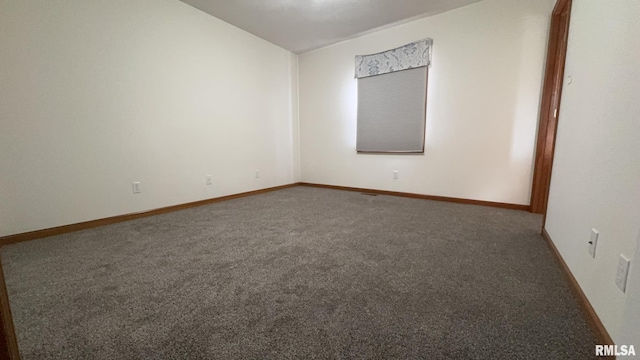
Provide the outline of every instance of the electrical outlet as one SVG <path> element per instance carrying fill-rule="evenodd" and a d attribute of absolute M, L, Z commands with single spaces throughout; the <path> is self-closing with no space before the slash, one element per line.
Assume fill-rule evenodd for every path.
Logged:
<path fill-rule="evenodd" d="M 393 179 L 398 179 L 398 172 L 399 171 L 395 170 L 393 172 Z"/>
<path fill-rule="evenodd" d="M 589 244 L 588 251 L 590 255 L 594 258 L 595 258 L 596 252 L 596 248 L 599 234 L 597 230 L 592 228 L 590 240 L 588 243 Z"/>
<path fill-rule="evenodd" d="M 139 182 L 133 182 L 132 185 L 132 190 L 133 194 L 136 194 L 141 193 L 141 183 Z"/>
<path fill-rule="evenodd" d="M 212 175 L 206 175 L 206 185 L 212 185 Z"/>
<path fill-rule="evenodd" d="M 255 178 L 259 178 L 260 176 L 259 170 L 256 170 L 255 173 Z"/>
<path fill-rule="evenodd" d="M 630 262 L 624 255 L 620 254 L 616 275 L 616 279 L 615 282 L 618 288 L 624 293 L 626 289 L 627 277 L 628 275 Z"/>

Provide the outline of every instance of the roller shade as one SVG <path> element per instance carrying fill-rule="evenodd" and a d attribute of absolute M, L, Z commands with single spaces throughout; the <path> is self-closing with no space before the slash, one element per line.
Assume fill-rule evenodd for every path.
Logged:
<path fill-rule="evenodd" d="M 358 81 L 358 103 L 356 148 L 357 152 L 390 153 L 424 153 L 426 117 L 426 104 L 428 71 L 431 55 L 432 39 L 425 39 L 391 50 L 376 54 L 356 56 L 356 77 Z"/>

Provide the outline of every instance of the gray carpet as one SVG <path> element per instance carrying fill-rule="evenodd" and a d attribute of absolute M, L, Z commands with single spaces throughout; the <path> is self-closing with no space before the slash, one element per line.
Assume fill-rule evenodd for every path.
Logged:
<path fill-rule="evenodd" d="M 526 212 L 467 205 L 303 187 L 298 187 L 4 247 L 2 254 L 19 345 L 24 359 L 367 359 L 592 359 L 597 338 L 589 329 L 556 261 L 539 233 L 541 217 Z"/>

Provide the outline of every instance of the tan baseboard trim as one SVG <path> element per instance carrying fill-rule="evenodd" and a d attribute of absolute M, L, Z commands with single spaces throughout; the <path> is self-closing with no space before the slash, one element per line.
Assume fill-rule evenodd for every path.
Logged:
<path fill-rule="evenodd" d="M 543 229 L 541 234 L 554 254 L 558 262 L 564 270 L 565 275 L 576 298 L 584 314 L 587 321 L 598 338 L 599 344 L 606 345 L 615 345 L 610 335 L 606 329 L 586 296 L 556 247 L 545 228 Z M 615 355 L 614 357 L 608 357 L 611 359 L 615 359 Z"/>
<path fill-rule="evenodd" d="M 17 234 L 0 237 L 0 246 L 19 242 L 32 240 L 96 227 L 137 219 L 169 212 L 215 203 L 273 191 L 298 186 L 299 182 L 290 184 L 257 190 L 214 198 L 176 205 L 134 213 L 121 215 L 78 223 Z"/>
<path fill-rule="evenodd" d="M 466 199 L 449 197 L 400 192 L 359 188 L 339 186 L 319 184 L 301 182 L 299 185 L 304 186 L 324 188 L 340 190 L 360 192 L 404 197 L 440 201 L 457 203 L 477 205 L 501 208 L 517 210 L 530 211 L 530 205 L 523 205 L 486 201 Z"/>

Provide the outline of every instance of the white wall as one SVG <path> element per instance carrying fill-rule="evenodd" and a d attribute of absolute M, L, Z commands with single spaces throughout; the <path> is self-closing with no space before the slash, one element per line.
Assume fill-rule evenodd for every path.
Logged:
<path fill-rule="evenodd" d="M 620 333 L 618 340 L 620 344 L 634 345 L 637 354 L 640 358 L 640 270 L 640 251 L 636 251 L 640 246 L 640 233 L 636 243 L 635 257 L 632 262 L 629 272 L 628 284 L 629 288 L 627 292 L 625 308 L 622 318 L 622 323 Z"/>
<path fill-rule="evenodd" d="M 565 80 L 561 104 L 546 226 L 547 231 L 614 340 L 619 343 L 623 335 L 620 330 L 625 306 L 637 307 L 626 311 L 640 312 L 638 305 L 626 301 L 626 295 L 619 291 L 614 282 L 618 258 L 621 253 L 631 260 L 636 255 L 636 239 L 640 225 L 640 67 L 637 62 L 640 57 L 640 2 L 636 0 L 603 1 L 599 0 L 573 1 L 565 75 L 573 77 L 571 85 Z M 595 227 L 600 233 L 596 259 L 591 258 L 587 252 L 590 230 Z M 634 337 L 636 347 L 640 347 L 640 328 L 636 324 Z M 629 291 L 637 291 L 640 279 L 636 278 L 629 285 Z"/>
<path fill-rule="evenodd" d="M 150 209 L 296 182 L 297 94 L 293 93 L 291 84 L 297 83 L 296 55 L 249 34 L 176 0 L 49 1 L 29 0 L 0 0 L 0 188 L 0 236 Z M 133 195 L 130 184 L 134 181 L 142 181 L 142 194 Z M 214 175 L 214 186 L 205 186 L 205 174 Z M 261 177 L 256 180 L 254 170 L 261 170 Z"/>
<path fill-rule="evenodd" d="M 529 205 L 535 141 L 550 15 L 555 0 L 535 1 L 486 0 L 465 7 L 376 32 L 331 46 L 300 55 L 299 63 L 302 181 L 316 183 L 368 188 Z M 384 51 L 426 37 L 434 38 L 433 61 L 429 71 L 425 155 L 365 155 L 356 153 L 357 82 L 353 77 L 355 55 Z M 399 170 L 399 180 L 392 180 L 392 170 Z"/>

